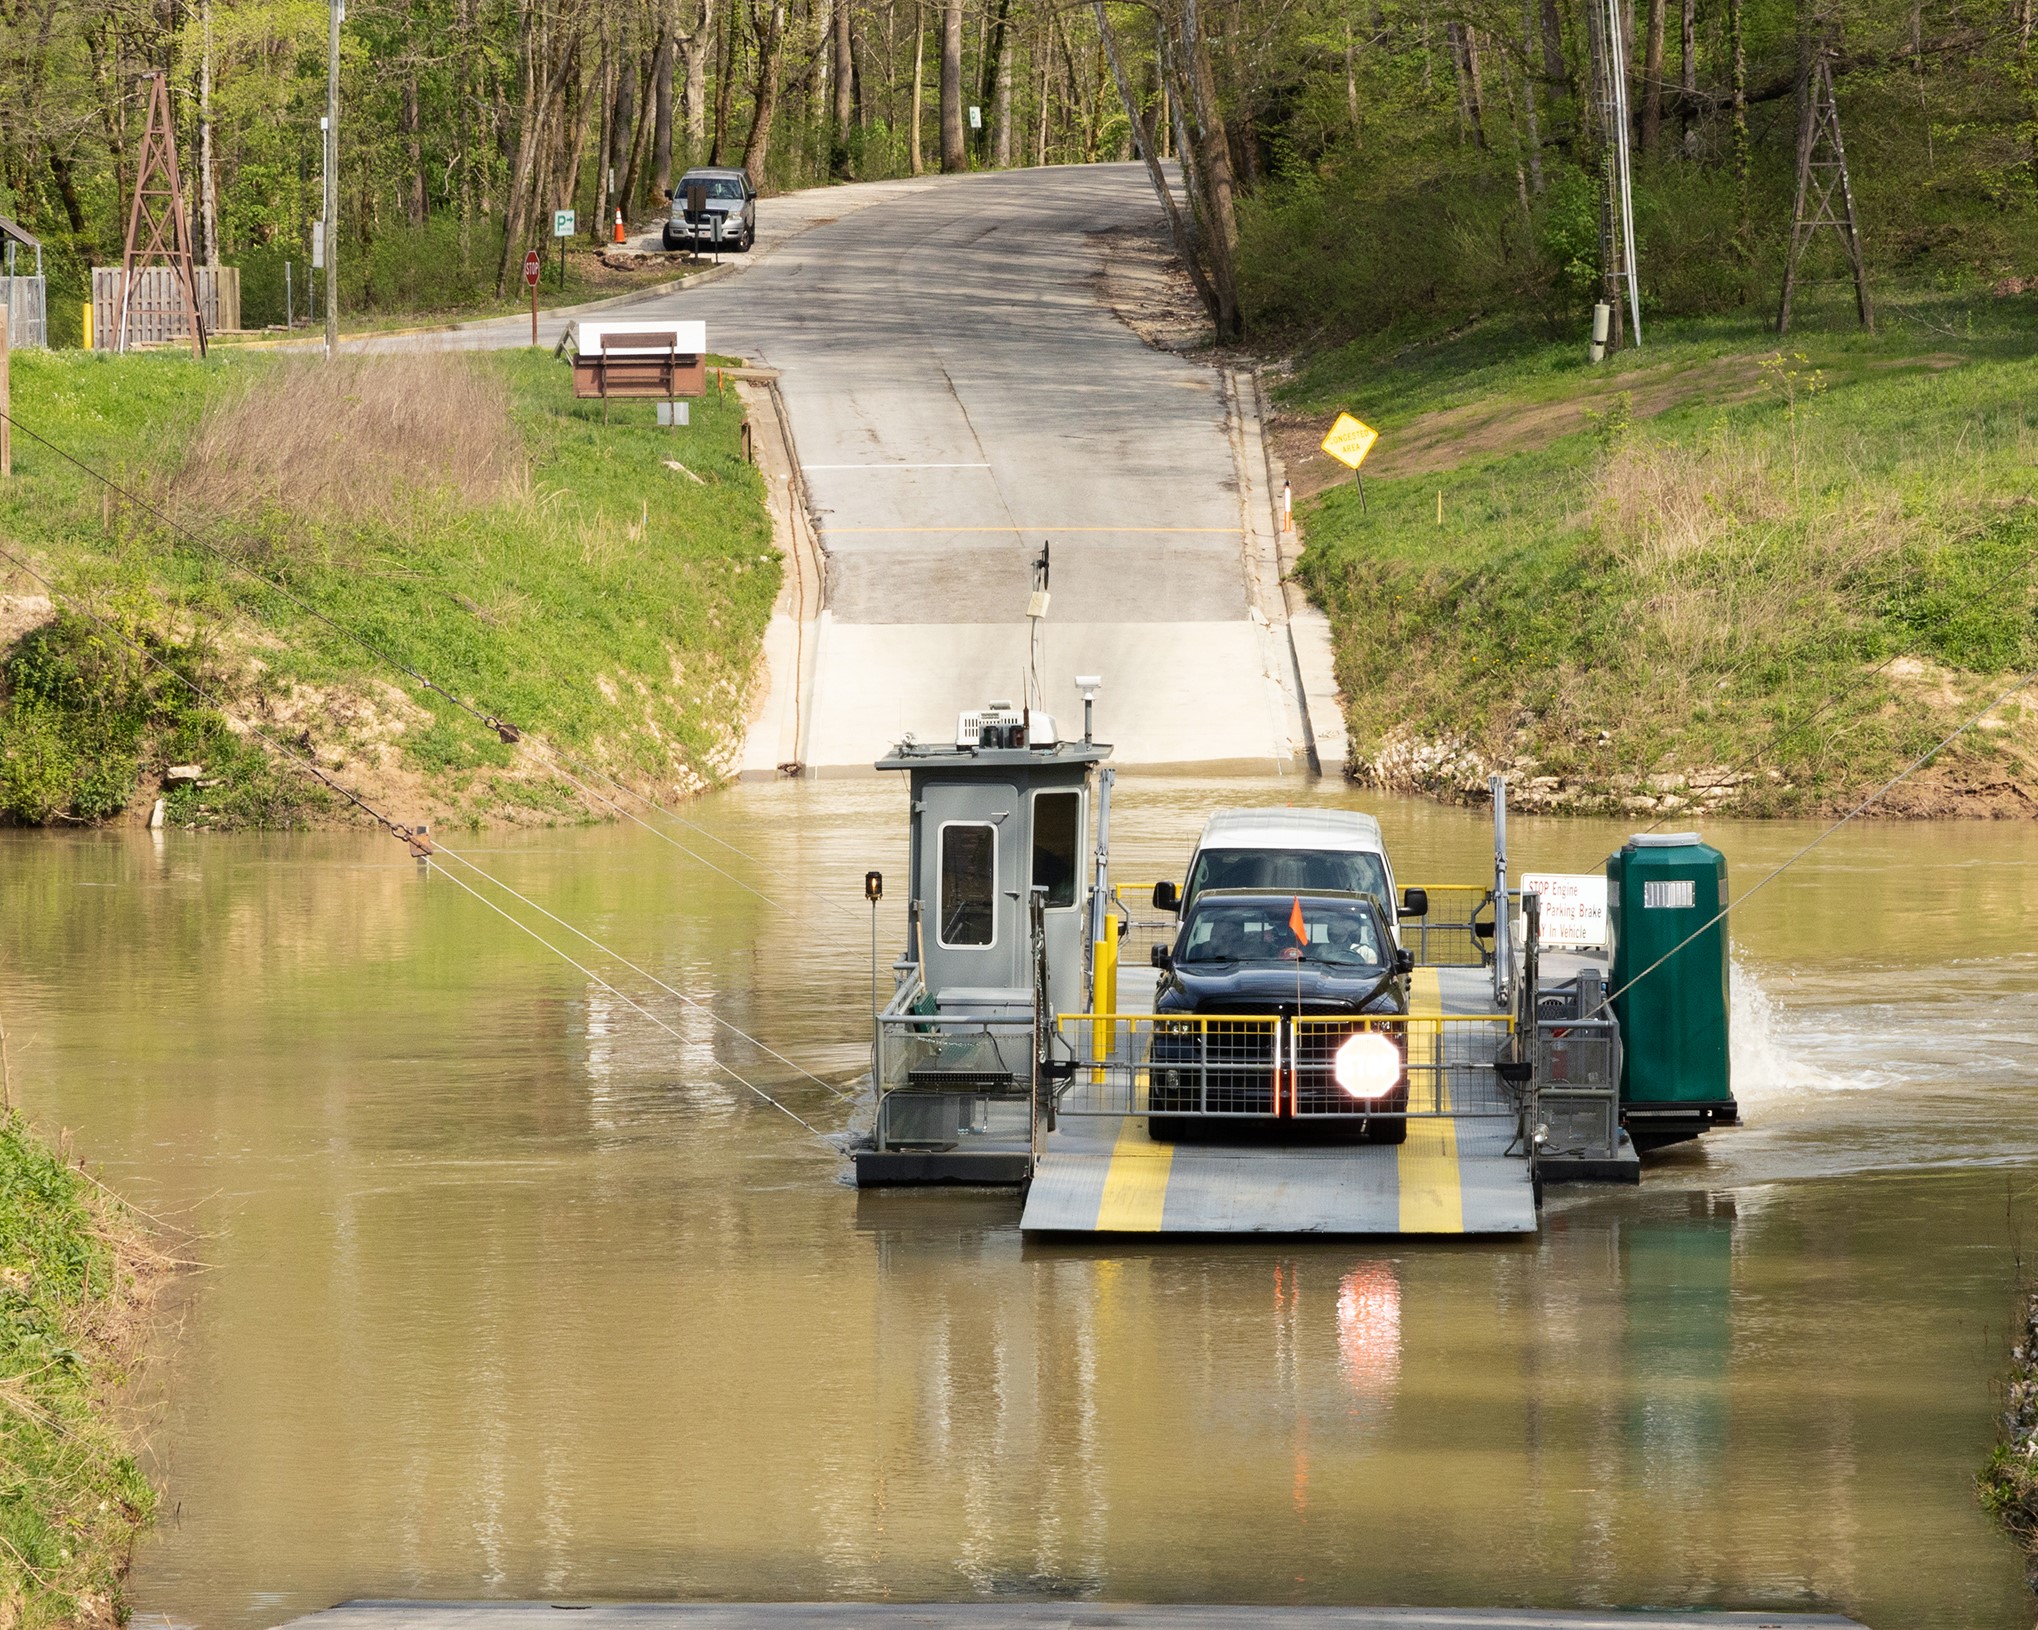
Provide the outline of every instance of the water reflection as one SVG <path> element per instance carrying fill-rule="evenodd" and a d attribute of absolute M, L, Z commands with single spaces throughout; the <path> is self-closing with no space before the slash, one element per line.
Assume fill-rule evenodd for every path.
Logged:
<path fill-rule="evenodd" d="M 2038 1113 L 2022 1038 L 2038 972 L 2015 917 L 2038 903 L 2038 834 L 1992 827 L 1851 832 L 1736 925 L 1745 1130 L 1661 1163 L 1638 1193 L 1553 1194 L 1541 1237 L 1502 1244 L 1235 1241 L 1133 1248 L 1022 1243 L 1012 1200 L 850 1191 L 835 1153 L 744 1091 L 732 1071 L 833 1127 L 839 1104 L 699 1012 L 620 978 L 677 1040 L 372 839 L 4 838 L 4 1003 L 31 1105 L 150 1207 L 186 1211 L 204 1232 L 210 1271 L 190 1285 L 156 1441 L 173 1514 L 140 1558 L 141 1606 L 238 1630 L 351 1595 L 1068 1596 L 1149 1599 L 1844 1606 L 1877 1625 L 2020 1626 L 2029 1621 L 2015 1562 L 1972 1503 L 2008 1275 L 2004 1214 L 2038 1160 Z M 744 789 L 701 815 L 767 861 L 775 910 L 639 833 L 607 829 L 500 840 L 484 863 L 775 1049 L 840 1082 L 863 1068 L 868 955 L 861 872 L 900 867 L 898 788 L 843 784 Z M 1170 876 L 1210 792 L 1129 778 L 1119 786 L 1121 872 Z M 1463 813 L 1392 804 L 1382 812 L 1404 876 L 1461 876 L 1483 862 L 1485 830 Z M 1522 822 L 1518 858 L 1555 869 L 1594 863 L 1620 834 L 1613 826 Z M 1715 830 L 1742 878 L 1804 841 L 1790 829 Z M 1846 897 L 1884 875 L 1906 879 L 1872 914 Z M 1292 786 L 1223 788 L 1226 799 L 1294 797 Z"/>

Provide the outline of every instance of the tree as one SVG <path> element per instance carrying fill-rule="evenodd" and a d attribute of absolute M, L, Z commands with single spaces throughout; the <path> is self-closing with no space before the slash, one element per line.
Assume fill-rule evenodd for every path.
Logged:
<path fill-rule="evenodd" d="M 962 0 L 942 0 L 940 79 L 941 164 L 944 173 L 962 172 L 968 168 L 962 102 Z"/>

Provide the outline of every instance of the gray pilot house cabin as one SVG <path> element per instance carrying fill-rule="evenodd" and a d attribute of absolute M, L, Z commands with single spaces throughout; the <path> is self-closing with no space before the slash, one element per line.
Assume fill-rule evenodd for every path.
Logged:
<path fill-rule="evenodd" d="M 894 968 L 895 990 L 875 1025 L 876 1120 L 868 1146 L 855 1151 L 858 1183 L 1023 1182 L 1031 1166 L 1036 1023 L 1088 1008 L 1094 879 L 1101 874 L 1104 811 L 1098 811 L 1099 767 L 1111 752 L 1103 743 L 1061 741 L 1044 711 L 995 704 L 962 714 L 952 743 L 901 742 L 876 768 L 907 774 L 910 794 L 908 939 Z"/>

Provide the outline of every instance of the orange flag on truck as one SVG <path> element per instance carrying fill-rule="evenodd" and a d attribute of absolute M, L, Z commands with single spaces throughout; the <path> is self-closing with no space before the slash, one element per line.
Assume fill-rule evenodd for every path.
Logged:
<path fill-rule="evenodd" d="M 1298 896 L 1294 898 L 1289 925 L 1299 943 L 1306 946 L 1309 941 L 1307 928 Z"/>

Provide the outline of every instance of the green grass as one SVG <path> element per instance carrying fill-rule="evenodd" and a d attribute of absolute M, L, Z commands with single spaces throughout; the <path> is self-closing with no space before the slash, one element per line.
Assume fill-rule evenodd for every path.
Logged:
<path fill-rule="evenodd" d="M 126 1447 L 112 1407 L 133 1355 L 149 1278 L 139 1230 L 112 1203 L 8 1114 L 0 1120 L 0 1615 L 28 1630 L 64 1623 L 109 1624 L 126 1617 L 121 1591 L 133 1538 L 154 1512 L 155 1496 Z"/>
<path fill-rule="evenodd" d="M 573 400 L 567 366 L 540 352 L 407 364 L 483 371 L 481 397 L 508 395 L 509 477 L 476 486 L 453 425 L 446 469 L 389 479 L 378 460 L 403 450 L 359 445 L 353 431 L 312 452 L 332 464 L 333 500 L 269 494 L 251 477 L 234 503 L 182 497 L 203 411 L 231 412 L 240 391 L 256 392 L 245 438 L 260 443 L 265 421 L 306 412 L 287 362 L 280 358 L 26 354 L 15 360 L 14 412 L 21 423 L 155 503 L 168 503 L 198 535 L 408 666 L 502 718 L 672 791 L 710 784 L 742 724 L 752 670 L 780 577 L 760 476 L 741 456 L 739 399 L 710 390 L 685 431 L 658 430 L 649 402 L 601 407 Z M 16 435 L 16 480 L 0 493 L 0 529 L 72 598 L 111 619 L 227 698 L 227 712 L 307 743 L 341 780 L 404 790 L 416 781 L 439 819 L 531 818 L 570 807 L 560 788 L 508 790 L 511 781 L 545 780 L 543 766 L 243 571 L 229 567 L 27 437 Z M 216 709 L 197 721 L 183 688 L 135 661 L 100 686 L 108 705 L 68 713 L 13 681 L 0 723 L 0 803 L 16 820 L 94 819 L 121 803 L 103 787 L 107 757 L 133 760 L 133 798 L 151 797 L 159 770 L 214 743 L 221 784 L 170 809 L 195 824 L 280 824 L 318 813 L 316 798 L 280 795 L 257 754 L 228 755 Z M 84 755 L 68 802 L 45 766 L 33 799 L 7 789 L 34 777 L 30 747 L 68 729 L 75 742 L 104 725 L 105 750 Z M 76 618 L 49 635 L 73 667 L 106 669 L 110 641 Z M 451 393 L 447 413 L 457 417 L 472 401 Z M 8 593 L 40 592 L 17 573 Z M 702 483 L 667 468 L 682 460 Z"/>
<path fill-rule="evenodd" d="M 1309 417 L 1347 407 L 1384 431 L 1363 514 L 1355 487 L 1337 485 L 1305 509 L 1301 577 L 1331 617 L 1360 777 L 1471 795 L 1489 768 L 1512 769 L 1531 801 L 1566 808 L 1634 807 L 1759 753 L 1755 778 L 1734 796 L 1751 813 L 1834 806 L 1925 750 L 1994 679 L 2038 663 L 2031 617 L 2038 506 L 2032 435 L 2038 416 L 2038 347 L 2030 298 L 1892 300 L 1872 337 L 1824 311 L 1782 342 L 1752 317 L 1655 324 L 1645 347 L 1591 370 L 1577 344 L 1551 345 L 1530 324 L 1495 324 L 1425 347 L 1350 346 L 1306 361 L 1284 388 L 1284 407 Z M 2021 729 L 1977 732 L 1938 768 L 1960 786 L 2038 785 Z M 1591 408 L 1556 437 L 1506 430 L 1566 401 Z M 1502 419 L 1461 454 L 1428 414 Z M 1393 747 L 1412 740 L 1459 747 L 1457 766 L 1432 772 Z M 1398 443 L 1426 443 L 1428 470 L 1395 475 L 1391 459 Z"/>

